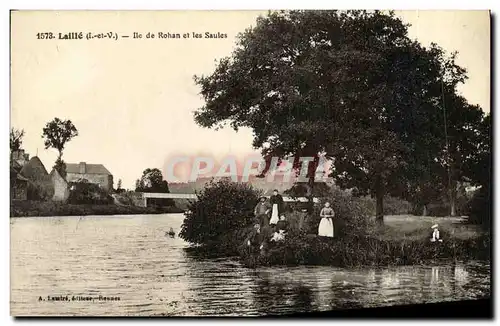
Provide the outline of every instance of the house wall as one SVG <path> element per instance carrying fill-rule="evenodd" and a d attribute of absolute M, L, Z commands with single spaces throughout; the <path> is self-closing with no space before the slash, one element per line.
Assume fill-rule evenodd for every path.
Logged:
<path fill-rule="evenodd" d="M 27 200 L 27 182 L 23 181 L 19 182 L 15 182 L 13 186 L 11 186 L 11 199 L 16 200 Z"/>
<path fill-rule="evenodd" d="M 112 175 L 100 174 L 89 174 L 71 173 L 67 173 L 66 178 L 66 179 L 68 183 L 72 182 L 76 182 L 77 180 L 82 178 L 87 180 L 91 183 L 100 184 L 102 188 L 109 191 L 112 190 L 113 184 L 113 177 Z"/>
<path fill-rule="evenodd" d="M 58 174 L 60 173 L 52 173 L 51 176 L 52 182 L 54 187 L 54 191 L 53 200 L 56 201 L 65 201 L 68 199 L 70 191 L 69 190 L 68 183 Z"/>

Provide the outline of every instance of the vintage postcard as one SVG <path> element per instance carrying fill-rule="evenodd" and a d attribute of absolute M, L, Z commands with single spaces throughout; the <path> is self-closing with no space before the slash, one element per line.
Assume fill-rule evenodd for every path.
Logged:
<path fill-rule="evenodd" d="M 11 12 L 10 205 L 10 311 L 12 316 L 281 316 L 310 313 L 355 311 L 356 318 L 366 309 L 446 302 L 491 302 L 491 198 L 490 11 L 416 11 L 310 10 L 257 11 L 15 11 Z M 455 309 L 442 314 L 458 317 L 464 314 L 490 315 L 478 305 L 475 309 Z"/>

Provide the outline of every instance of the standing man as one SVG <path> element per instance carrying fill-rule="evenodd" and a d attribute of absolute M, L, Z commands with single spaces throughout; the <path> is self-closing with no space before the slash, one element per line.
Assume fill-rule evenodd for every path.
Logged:
<path fill-rule="evenodd" d="M 262 196 L 256 206 L 254 210 L 254 214 L 256 218 L 256 219 L 261 226 L 265 227 L 269 225 L 268 216 L 270 210 L 270 206 L 268 202 L 266 197 Z"/>

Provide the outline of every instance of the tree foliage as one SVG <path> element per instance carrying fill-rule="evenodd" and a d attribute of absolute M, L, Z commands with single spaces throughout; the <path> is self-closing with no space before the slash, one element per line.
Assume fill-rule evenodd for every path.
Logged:
<path fill-rule="evenodd" d="M 169 193 L 168 181 L 163 180 L 163 176 L 160 170 L 156 168 L 148 168 L 143 171 L 142 177 L 136 181 L 136 192 L 161 193 Z M 154 205 L 161 206 L 173 206 L 174 204 L 173 199 L 157 198 L 148 199 L 148 201 Z"/>
<path fill-rule="evenodd" d="M 156 168 L 148 168 L 143 171 L 143 174 L 136 184 L 136 192 L 143 192 L 166 193 L 170 193 L 167 181 L 163 180 L 163 176 L 160 170 Z"/>
<path fill-rule="evenodd" d="M 357 11 L 279 11 L 258 19 L 256 26 L 239 35 L 236 49 L 231 56 L 221 60 L 211 75 L 194 77 L 206 102 L 195 114 L 195 120 L 199 125 L 216 129 L 228 124 L 236 130 L 242 127 L 250 127 L 254 131 L 253 147 L 261 149 L 264 157 L 308 156 L 316 158 L 315 164 L 310 165 L 310 179 L 320 156 L 324 155 L 333 161 L 335 182 L 343 188 L 357 188 L 359 193 L 369 193 L 377 197 L 377 217 L 383 217 L 383 195 L 409 196 L 411 189 L 426 189 L 433 179 L 437 159 L 442 153 L 444 144 L 442 98 L 444 89 L 455 90 L 456 85 L 466 80 L 465 70 L 455 63 L 456 54 L 448 55 L 434 43 L 427 48 L 409 38 L 407 26 L 392 13 Z M 295 159 L 295 168 L 301 165 Z"/>
<path fill-rule="evenodd" d="M 254 209 L 259 197 L 260 193 L 256 190 L 246 183 L 235 183 L 224 179 L 216 182 L 210 181 L 198 195 L 198 200 L 190 204 L 179 235 L 187 241 L 196 244 L 210 244 L 215 243 L 220 244 L 226 242 L 234 245 L 233 237 L 235 233 L 251 225 L 254 221 Z"/>
<path fill-rule="evenodd" d="M 24 130 L 20 130 L 13 128 L 11 128 L 10 133 L 10 149 L 11 153 L 17 151 L 21 149 L 22 145 L 23 138 L 25 134 Z"/>
<path fill-rule="evenodd" d="M 72 183 L 70 193 L 68 199 L 68 203 L 73 204 L 86 204 L 105 205 L 113 203 L 113 199 L 104 189 L 100 188 L 98 184 L 90 183 L 86 181 Z"/>
<path fill-rule="evenodd" d="M 42 134 L 42 138 L 44 138 L 44 144 L 46 149 L 51 148 L 55 148 L 58 152 L 58 157 L 55 163 L 54 167 L 64 178 L 66 175 L 66 166 L 62 158 L 63 151 L 65 146 L 70 140 L 78 135 L 78 132 L 76 128 L 70 120 L 62 120 L 56 117 L 51 121 L 47 123 L 43 130 Z"/>
<path fill-rule="evenodd" d="M 66 169 L 66 165 L 64 161 L 61 157 L 58 157 L 56 160 L 55 165 L 52 167 L 57 171 L 58 171 L 60 175 L 64 178 L 66 178 L 67 173 Z"/>

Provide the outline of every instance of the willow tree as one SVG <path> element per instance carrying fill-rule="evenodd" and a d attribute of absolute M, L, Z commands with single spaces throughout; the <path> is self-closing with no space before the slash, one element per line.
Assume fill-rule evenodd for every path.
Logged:
<path fill-rule="evenodd" d="M 419 179 L 419 167 L 428 158 L 438 155 L 441 122 L 438 104 L 444 70 L 465 73 L 438 46 L 425 48 L 408 37 L 408 26 L 392 13 L 357 11 L 279 11 L 258 18 L 256 25 L 238 36 L 237 47 L 231 55 L 219 61 L 213 73 L 207 76 L 194 76 L 206 103 L 195 114 L 195 121 L 203 127 L 218 128 L 228 123 L 233 128 L 248 127 L 254 131 L 253 147 L 260 149 L 265 158 L 276 157 L 305 156 L 317 158 L 314 163 L 309 165 L 309 186 L 313 186 L 315 166 L 320 155 L 325 155 L 334 162 L 333 178 L 343 188 L 357 188 L 360 193 L 370 193 L 377 199 L 377 218 L 383 219 L 383 199 L 385 194 L 402 191 L 402 181 L 409 182 Z M 301 164 L 296 161 L 295 168 Z"/>

